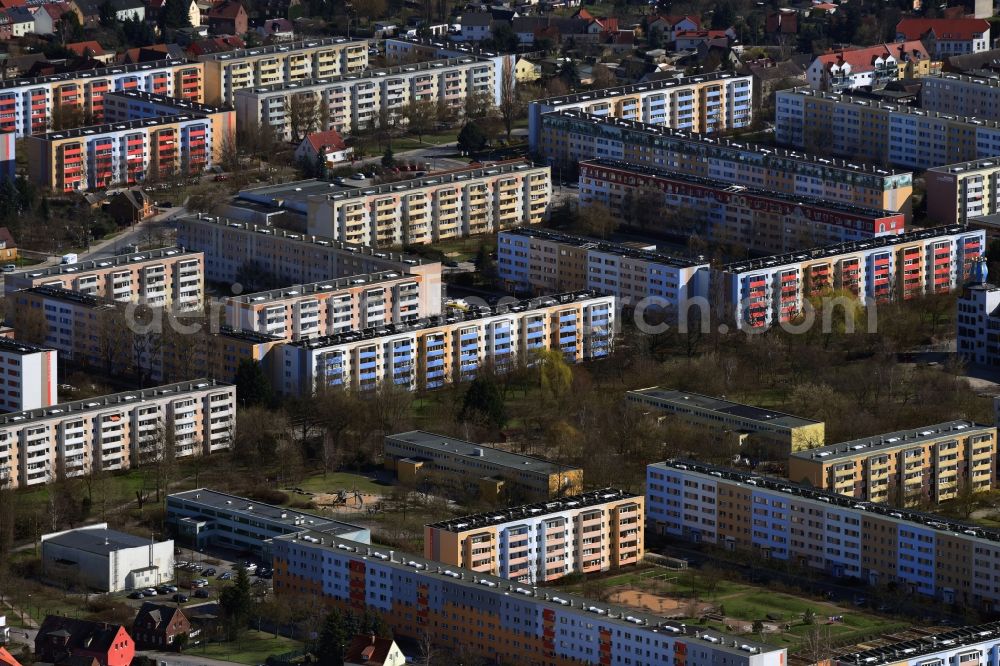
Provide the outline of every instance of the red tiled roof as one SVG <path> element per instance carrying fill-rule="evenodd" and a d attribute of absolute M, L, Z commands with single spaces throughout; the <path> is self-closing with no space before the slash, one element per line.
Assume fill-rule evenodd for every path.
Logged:
<path fill-rule="evenodd" d="M 848 63 L 855 72 L 872 70 L 876 58 L 884 58 L 891 55 L 898 61 L 905 54 L 918 60 L 924 60 L 930 58 L 925 46 L 918 40 L 911 41 L 838 51 L 822 55 L 817 58 L 826 68 L 836 64 Z"/>
<path fill-rule="evenodd" d="M 822 3 L 817 3 L 812 5 L 811 9 L 817 9 L 826 11 L 835 10 L 839 7 L 835 4 L 829 3 L 824 2 Z"/>
<path fill-rule="evenodd" d="M 245 48 L 245 43 L 241 38 L 234 36 L 221 36 L 221 37 L 199 40 L 191 44 L 187 49 L 189 53 L 195 56 L 212 54 Z"/>
<path fill-rule="evenodd" d="M 241 3 L 230 0 L 222 0 L 217 3 L 209 10 L 208 15 L 211 18 L 234 19 L 238 16 L 243 7 Z"/>
<path fill-rule="evenodd" d="M 619 28 L 618 25 L 618 19 L 613 17 L 600 17 L 593 20 L 602 28 L 603 32 L 617 32 Z"/>
<path fill-rule="evenodd" d="M 357 635 L 352 640 L 344 655 L 344 661 L 350 663 L 383 666 L 393 645 L 393 640 L 367 635 Z"/>
<path fill-rule="evenodd" d="M 591 14 L 584 8 L 580 8 L 574 17 L 586 20 L 593 20 L 595 17 Z"/>
<path fill-rule="evenodd" d="M 42 5 L 42 9 L 46 11 L 52 19 L 54 21 L 58 21 L 66 12 L 70 10 L 69 4 L 64 2 L 58 2 L 54 3 L 50 3 Z"/>
<path fill-rule="evenodd" d="M 0 665 L 5 666 L 21 666 L 20 662 L 19 662 L 2 646 L 0 646 Z M 3 230 L 7 230 L 4 227 Z"/>
<path fill-rule="evenodd" d="M 105 54 L 103 47 L 96 41 L 91 40 L 69 44 L 66 45 L 66 48 L 75 54 L 80 57 L 91 57 L 100 56 Z"/>
<path fill-rule="evenodd" d="M 965 19 L 922 19 L 908 18 L 900 21 L 897 25 L 896 32 L 905 36 L 906 40 L 917 40 L 932 32 L 935 38 L 939 39 L 960 40 L 973 40 L 974 35 L 988 32 L 990 28 L 989 22 L 984 19 L 969 18 Z"/>
<path fill-rule="evenodd" d="M 314 151 L 318 154 L 324 146 L 331 150 L 342 150 L 347 146 L 339 133 L 335 130 L 329 130 L 324 132 L 318 132 L 308 135 L 306 139 Z"/>
<path fill-rule="evenodd" d="M 15 7 L 23 7 L 27 4 L 26 0 L 0 0 L 0 9 L 9 9 Z"/>
<path fill-rule="evenodd" d="M 696 16 L 686 15 L 655 15 L 649 18 L 650 23 L 658 20 L 662 20 L 672 27 L 681 22 L 682 20 L 687 19 L 691 21 L 700 28 L 701 25 L 700 18 Z"/>

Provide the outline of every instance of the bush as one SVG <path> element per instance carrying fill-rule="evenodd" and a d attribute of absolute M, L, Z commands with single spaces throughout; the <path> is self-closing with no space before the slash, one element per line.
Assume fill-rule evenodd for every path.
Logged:
<path fill-rule="evenodd" d="M 285 492 L 274 489 L 262 487 L 256 487 L 242 493 L 245 497 L 264 503 L 278 505 L 285 505 L 289 500 L 289 495 Z"/>

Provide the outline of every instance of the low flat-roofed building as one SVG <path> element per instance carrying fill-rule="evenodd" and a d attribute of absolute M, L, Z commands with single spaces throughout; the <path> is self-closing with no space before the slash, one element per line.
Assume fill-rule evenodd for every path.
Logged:
<path fill-rule="evenodd" d="M 155 586 L 174 579 L 174 542 L 170 540 L 158 541 L 109 529 L 107 522 L 41 536 L 41 559 L 43 576 L 49 580 L 66 585 L 81 584 L 87 588 L 105 592 L 118 592 Z"/>
<path fill-rule="evenodd" d="M 308 531 L 341 537 L 365 543 L 370 543 L 370 529 L 334 520 L 320 515 L 307 513 L 205 488 L 170 494 L 167 498 L 167 524 L 179 542 L 197 549 L 211 547 L 250 552 L 266 561 L 270 559 L 271 540 L 276 537 Z"/>
<path fill-rule="evenodd" d="M 509 486 L 509 492 L 515 496 L 537 501 L 542 501 L 582 492 L 583 469 L 550 462 L 545 460 L 447 436 L 423 431 L 413 431 L 385 437 L 384 443 L 384 464 L 387 469 L 394 470 L 402 483 L 414 483 L 423 473 L 440 474 L 459 479 L 466 487 L 477 488 L 483 497 L 489 499 L 495 498 Z"/>
<path fill-rule="evenodd" d="M 980 425 L 970 421 L 956 420 L 943 423 L 877 435 L 806 450 L 792 452 L 788 460 L 788 476 L 791 480 L 868 501 L 913 505 L 928 501 L 935 503 L 955 498 L 965 486 L 975 492 L 986 492 L 997 483 L 997 430 L 995 426 Z"/>
<path fill-rule="evenodd" d="M 783 454 L 824 444 L 825 423 L 767 409 L 691 392 L 653 387 L 626 392 L 627 400 L 671 415 L 675 418 L 691 424 L 758 439 L 763 444 L 783 450 Z"/>
<path fill-rule="evenodd" d="M 991 658 L 1000 653 L 1000 622 L 989 623 L 935 631 L 922 630 L 919 637 L 901 641 L 882 638 L 877 646 L 850 653 L 842 653 L 832 659 L 833 666 L 912 666 L 927 665 L 954 666 Z"/>

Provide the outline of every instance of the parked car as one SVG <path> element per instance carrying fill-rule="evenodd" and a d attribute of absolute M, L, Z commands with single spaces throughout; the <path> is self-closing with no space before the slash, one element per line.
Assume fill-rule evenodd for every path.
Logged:
<path fill-rule="evenodd" d="M 141 591 L 138 590 L 133 592 L 128 595 L 128 598 L 133 599 L 141 599 L 145 598 L 145 594 Z"/>
<path fill-rule="evenodd" d="M 201 572 L 205 577 L 215 576 L 217 572 L 215 568 L 208 568 Z"/>
<path fill-rule="evenodd" d="M 355 173 L 351 178 L 355 180 L 364 180 L 367 176 L 363 173 L 358 172 L 360 173 Z"/>
<path fill-rule="evenodd" d="M 220 580 L 231 580 L 232 578 L 232 573 L 230 572 L 224 572 L 218 576 L 219 581 Z"/>
<path fill-rule="evenodd" d="M 153 588 L 147 588 L 142 590 L 143 594 L 146 596 L 157 596 L 158 592 Z"/>
<path fill-rule="evenodd" d="M 229 176 L 227 174 L 221 173 L 214 177 L 214 181 L 219 182 L 225 181 L 228 180 Z"/>
<path fill-rule="evenodd" d="M 176 561 L 175 563 L 175 567 L 180 568 L 185 568 L 188 566 L 189 562 L 185 561 Z"/>
<path fill-rule="evenodd" d="M 158 207 L 161 208 L 172 208 L 174 204 L 170 201 L 161 201 L 163 202 L 159 202 Z"/>
<path fill-rule="evenodd" d="M 200 598 L 205 599 L 210 598 L 210 590 L 206 588 L 199 588 L 194 591 L 193 596 L 196 598 Z"/>
<path fill-rule="evenodd" d="M 5 273 L 12 273 L 16 271 L 16 265 L 14 264 L 5 264 L 2 268 L 2 272 Z"/>
<path fill-rule="evenodd" d="M 181 603 L 185 603 L 189 600 L 188 596 L 180 593 L 176 593 L 171 597 L 174 602 Z"/>

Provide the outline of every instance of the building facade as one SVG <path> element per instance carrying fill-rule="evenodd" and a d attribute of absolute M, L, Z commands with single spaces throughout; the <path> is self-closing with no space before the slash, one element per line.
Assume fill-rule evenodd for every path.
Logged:
<path fill-rule="evenodd" d="M 368 67 L 368 45 L 366 40 L 353 40 L 337 37 L 327 37 L 202 55 L 197 59 L 204 68 L 205 82 L 205 100 L 211 104 L 234 104 L 235 92 L 241 89 L 315 78 L 333 77 L 361 71 Z"/>
<path fill-rule="evenodd" d="M 53 128 L 54 116 L 78 113 L 92 124 L 104 122 L 104 95 L 109 92 L 135 90 L 198 102 L 204 101 L 203 66 L 180 59 L 167 59 L 158 61 L 30 78 L 11 79 L 0 81 L 0 132 L 14 132 L 18 138 L 49 132 Z"/>
<path fill-rule="evenodd" d="M 776 119 L 775 138 L 783 145 L 801 148 L 823 145 L 832 153 L 854 159 L 885 163 L 907 168 L 925 169 L 953 163 L 1000 155 L 1000 122 L 967 116 L 961 116 L 864 97 L 814 91 L 805 87 L 776 92 Z"/>
<path fill-rule="evenodd" d="M 58 371 L 57 350 L 7 338 L 0 338 L 0 412 L 17 412 L 48 407 L 57 402 Z"/>
<path fill-rule="evenodd" d="M 992 157 L 931 168 L 925 174 L 926 197 L 928 217 L 941 224 L 964 224 L 974 218 L 1000 213 L 1000 189 L 997 184 L 1000 173 L 1000 160 Z"/>
<path fill-rule="evenodd" d="M 809 87 L 816 90 L 841 92 L 860 87 L 884 88 L 886 84 L 900 79 L 921 78 L 940 73 L 942 65 L 941 61 L 932 59 L 921 41 L 916 40 L 866 47 L 841 49 L 817 56 L 806 71 Z"/>
<path fill-rule="evenodd" d="M 511 289 L 542 294 L 585 289 L 614 296 L 622 307 L 646 303 L 651 306 L 665 307 L 682 303 L 693 298 L 708 296 L 708 263 L 679 258 L 647 249 L 638 249 L 628 245 L 541 229 L 521 228 L 500 232 L 498 239 L 497 262 L 499 275 Z"/>
<path fill-rule="evenodd" d="M 547 166 L 537 166 L 521 159 L 484 167 L 464 169 L 388 184 L 342 191 L 309 199 L 308 233 L 348 242 L 383 247 L 430 243 L 448 239 L 491 233 L 516 226 L 538 224 L 546 219 L 551 195 L 551 169 Z"/>
<path fill-rule="evenodd" d="M 853 578 L 872 586 L 894 584 L 911 593 L 930 596 L 949 604 L 959 604 L 991 612 L 1000 606 L 1000 531 L 950 520 L 938 514 L 925 514 L 814 489 L 779 479 L 683 460 L 654 463 L 647 468 L 647 525 L 657 532 L 684 540 L 712 544 L 734 551 L 743 551 L 817 570 L 833 577 Z"/>
<path fill-rule="evenodd" d="M 715 397 L 688 392 L 657 387 L 627 391 L 626 400 L 645 409 L 650 409 L 688 424 L 717 432 L 734 433 L 741 437 L 752 437 L 765 445 L 782 451 L 786 456 L 789 452 L 812 448 L 825 442 L 825 423 Z"/>
<path fill-rule="evenodd" d="M 897 41 L 906 40 L 921 40 L 936 59 L 941 59 L 951 56 L 982 52 L 990 49 L 990 22 L 981 18 L 904 18 L 896 25 Z"/>
<path fill-rule="evenodd" d="M 390 323 L 395 324 L 432 316 L 441 312 L 441 284 L 422 275 L 405 275 L 395 272 L 383 272 L 356 276 L 231 297 L 224 300 L 226 322 L 235 329 L 260 332 L 289 341 L 340 334 L 353 330 L 377 327 Z"/>
<path fill-rule="evenodd" d="M 16 136 L 14 132 L 10 131 L 0 132 L 0 181 L 7 179 L 14 179 L 16 175 Z"/>
<path fill-rule="evenodd" d="M 975 284 L 970 284 L 964 288 L 958 300 L 956 320 L 956 343 L 958 356 L 971 364 L 990 367 L 1000 365 L 1000 287 L 977 280 Z"/>
<path fill-rule="evenodd" d="M 834 666 L 916 666 L 920 664 L 935 664 L 955 666 L 968 663 L 982 663 L 996 659 L 1000 652 L 1000 623 L 991 623 L 923 633 L 919 638 L 904 641 L 881 644 L 856 652 L 839 654 L 833 661 Z"/>
<path fill-rule="evenodd" d="M 717 138 L 619 119 L 602 118 L 575 111 L 543 114 L 538 152 L 553 165 L 557 181 L 566 173 L 576 173 L 578 161 L 606 158 L 739 185 L 792 196 L 804 196 L 867 208 L 902 212 L 909 217 L 912 193 L 912 173 L 849 160 L 839 159 L 749 143 L 727 138 Z"/>
<path fill-rule="evenodd" d="M 986 492 L 997 483 L 997 428 L 966 421 L 952 421 L 914 429 L 888 433 L 792 453 L 788 460 L 788 477 L 794 481 L 867 501 L 911 505 L 928 501 L 936 503 L 955 498 L 964 487 L 976 492 Z"/>
<path fill-rule="evenodd" d="M 82 583 L 86 588 L 111 593 L 144 588 L 168 582 L 174 579 L 174 542 L 170 540 L 155 542 L 150 538 L 143 538 L 109 529 L 107 522 L 40 536 L 42 575 L 51 581 L 61 581 L 65 584 Z"/>
<path fill-rule="evenodd" d="M 143 303 L 153 306 L 170 306 L 180 311 L 201 309 L 204 298 L 204 254 L 199 252 L 191 252 L 177 246 L 100 259 L 55 266 L 5 275 L 4 290 L 9 297 L 19 290 L 42 286 L 49 286 L 126 303 Z"/>
<path fill-rule="evenodd" d="M 995 120 L 1000 118 L 1000 77 L 987 71 L 973 75 L 950 73 L 929 77 L 921 81 L 921 107 L 927 110 L 956 115 Z"/>
<path fill-rule="evenodd" d="M 881 236 L 904 233 L 905 217 L 903 213 L 865 208 L 795 195 L 785 195 L 717 180 L 706 179 L 652 167 L 605 159 L 581 161 L 579 181 L 581 207 L 596 204 L 604 205 L 621 225 L 638 229 L 643 224 L 635 215 L 636 205 L 660 205 L 659 225 L 654 232 L 685 238 L 695 235 L 714 242 L 732 244 L 753 252 L 780 253 L 821 245 L 871 239 Z M 642 197 L 657 194 L 655 204 Z"/>
<path fill-rule="evenodd" d="M 366 392 L 387 384 L 410 391 L 440 388 L 448 384 L 473 380 L 485 365 L 497 372 L 506 372 L 521 364 L 532 364 L 538 351 L 558 350 L 569 363 L 600 359 L 610 355 L 614 336 L 615 298 L 585 291 L 541 297 L 536 299 L 449 313 L 411 322 L 296 341 L 280 347 L 273 366 L 272 386 L 285 395 L 309 395 L 317 391 L 340 388 Z"/>
<path fill-rule="evenodd" d="M 668 127 L 685 132 L 708 133 L 739 129 L 751 125 L 753 114 L 752 76 L 721 73 L 674 79 L 666 79 L 531 101 L 528 108 L 529 128 L 529 147 L 533 152 L 540 147 L 541 118 L 544 114 L 557 111 L 575 111 L 604 118 L 617 118 Z"/>
<path fill-rule="evenodd" d="M 230 448 L 235 411 L 235 387 L 202 380 L 102 396 L 93 399 L 55 404 L 47 408 L 0 415 L 0 477 L 15 489 L 48 483 L 63 475 L 74 478 L 91 472 L 127 469 L 161 452 L 167 441 L 172 441 L 176 458 L 209 454 Z"/>
<path fill-rule="evenodd" d="M 959 225 L 909 231 L 903 234 L 815 248 L 728 264 L 714 271 L 713 278 L 724 296 L 726 312 L 741 328 L 763 329 L 779 323 L 792 321 L 802 314 L 809 298 L 827 295 L 845 297 L 852 294 L 865 304 L 879 304 L 916 298 L 926 295 L 948 293 L 962 286 L 974 272 L 977 263 L 986 250 L 985 232 Z"/>
<path fill-rule="evenodd" d="M 419 274 L 440 284 L 441 264 L 389 251 L 378 251 L 368 246 L 348 244 L 328 238 L 293 233 L 275 228 L 231 221 L 224 218 L 199 215 L 179 218 L 177 222 L 177 244 L 186 248 L 204 252 L 206 277 L 208 281 L 236 283 L 242 269 L 251 265 L 283 283 L 292 284 L 312 283 L 339 278 L 386 271 L 414 275 Z"/>
<path fill-rule="evenodd" d="M 639 563 L 643 557 L 644 498 L 624 491 L 607 488 L 578 495 L 567 496 L 548 502 L 517 506 L 489 513 L 464 516 L 424 526 L 424 558 L 514 581 L 531 583 L 552 581 L 572 573 L 593 573 Z"/>
<path fill-rule="evenodd" d="M 464 108 L 466 98 L 474 95 L 483 97 L 496 105 L 500 103 L 498 80 L 502 75 L 503 63 L 514 56 L 466 56 L 367 70 L 335 76 L 289 80 L 269 85 L 257 85 L 236 91 L 233 98 L 240 127 L 256 127 L 269 126 L 274 134 L 284 140 L 300 140 L 306 132 L 334 129 L 342 134 L 373 126 L 380 116 L 389 118 L 393 125 L 406 125 L 404 114 L 407 106 L 417 102 L 431 103 L 435 109 L 442 104 L 457 112 Z M 301 109 L 324 108 L 326 125 L 317 118 L 318 127 L 303 127 Z"/>
<path fill-rule="evenodd" d="M 401 483 L 413 484 L 424 474 L 438 474 L 457 479 L 467 488 L 477 489 L 485 499 L 496 499 L 504 489 L 516 496 L 539 502 L 545 502 L 562 497 L 582 493 L 583 470 L 508 451 L 429 432 L 412 431 L 385 437 L 383 453 L 385 468 L 395 471 Z"/>
<path fill-rule="evenodd" d="M 398 635 L 428 639 L 444 650 L 471 651 L 498 662 L 532 666 L 569 666 L 582 663 L 617 664 L 663 664 L 683 661 L 687 666 L 779 666 L 785 663 L 786 650 L 652 615 L 583 598 L 558 590 L 538 588 L 446 565 L 406 553 L 316 534 L 277 538 L 274 543 L 274 587 L 277 598 L 303 594 L 358 614 L 366 609 L 378 612 Z"/>
<path fill-rule="evenodd" d="M 272 540 L 279 536 L 313 531 L 370 544 L 370 531 L 366 528 L 332 520 L 326 517 L 262 503 L 257 501 L 204 488 L 167 495 L 166 523 L 179 543 L 200 550 L 204 548 L 220 548 L 251 553 L 264 560 L 269 560 Z"/>

